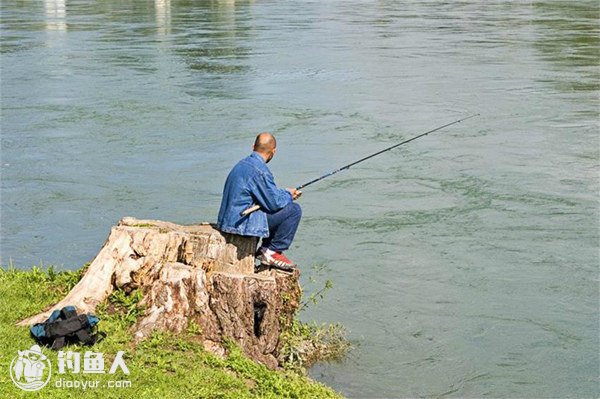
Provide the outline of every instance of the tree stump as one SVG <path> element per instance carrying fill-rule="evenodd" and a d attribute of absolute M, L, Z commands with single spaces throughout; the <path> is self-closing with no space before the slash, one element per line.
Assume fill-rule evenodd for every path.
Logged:
<path fill-rule="evenodd" d="M 113 228 L 107 240 L 77 285 L 59 302 L 45 311 L 17 323 L 23 326 L 45 321 L 52 311 L 73 304 L 81 313 L 93 313 L 97 305 L 105 300 L 116 288 L 129 292 L 140 288 L 143 295 L 141 303 L 146 310 L 131 329 L 135 341 L 146 338 L 154 329 L 178 333 L 184 331 L 192 321 L 200 327 L 199 337 L 206 349 L 218 354 L 224 354 L 224 340 L 232 339 L 253 359 L 273 368 L 278 366 L 277 358 L 281 347 L 279 339 L 281 333 L 291 322 L 299 306 L 301 291 L 298 281 L 299 272 L 289 273 L 266 269 L 255 274 L 254 261 L 257 239 L 219 232 L 209 223 L 187 226 L 154 220 L 141 220 L 125 217 Z"/>

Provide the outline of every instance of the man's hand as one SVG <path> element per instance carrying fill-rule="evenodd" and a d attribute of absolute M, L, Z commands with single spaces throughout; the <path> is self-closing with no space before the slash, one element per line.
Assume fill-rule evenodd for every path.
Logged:
<path fill-rule="evenodd" d="M 287 188 L 286 190 L 291 193 L 293 200 L 295 200 L 299 198 L 302 194 L 303 193 L 299 190 L 294 189 L 296 188 Z"/>

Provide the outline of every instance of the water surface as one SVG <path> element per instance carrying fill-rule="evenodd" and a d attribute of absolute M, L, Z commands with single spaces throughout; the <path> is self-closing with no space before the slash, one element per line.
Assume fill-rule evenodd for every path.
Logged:
<path fill-rule="evenodd" d="M 599 165 L 600 13 L 596 1 L 477 2 L 411 1 L 276 1 L 235 2 L 50 0 L 32 2 L 2 1 L 1 78 L 2 113 L 1 263 L 26 268 L 41 262 L 71 269 L 89 261 L 98 251 L 112 226 L 124 215 L 189 223 L 216 219 L 223 182 L 232 164 L 249 153 L 254 134 L 268 129 L 277 135 L 279 148 L 271 167 L 281 185 L 295 186 L 391 144 L 476 112 L 481 116 L 423 138 L 307 188 L 301 200 L 305 215 L 290 257 L 301 264 L 306 292 L 320 288 L 308 276 L 335 283 L 324 299 L 301 315 L 306 320 L 344 323 L 356 348 L 343 363 L 314 366 L 311 375 L 350 397 L 596 397 L 600 396 L 598 343 Z M 318 274 L 310 269 L 316 263 L 326 265 Z"/>

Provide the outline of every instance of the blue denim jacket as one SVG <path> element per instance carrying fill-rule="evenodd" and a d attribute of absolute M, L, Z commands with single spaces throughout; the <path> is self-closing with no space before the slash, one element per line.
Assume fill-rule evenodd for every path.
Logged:
<path fill-rule="evenodd" d="M 221 231 L 245 236 L 268 237 L 269 233 L 266 212 L 272 213 L 284 207 L 292 201 L 292 196 L 287 190 L 277 188 L 272 174 L 264 160 L 256 151 L 252 154 L 238 162 L 230 172 L 225 183 L 218 219 L 217 226 Z M 241 212 L 254 204 L 259 204 L 262 209 L 245 216 L 240 216 Z"/>

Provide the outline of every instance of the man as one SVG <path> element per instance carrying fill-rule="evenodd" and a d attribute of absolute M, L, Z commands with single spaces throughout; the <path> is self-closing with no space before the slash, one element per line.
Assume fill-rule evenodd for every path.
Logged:
<path fill-rule="evenodd" d="M 236 164 L 229 174 L 225 183 L 217 224 L 218 228 L 224 232 L 247 236 L 262 237 L 262 243 L 257 252 L 257 257 L 262 264 L 289 271 L 293 270 L 296 265 L 282 253 L 290 247 L 301 218 L 301 208 L 294 200 L 300 197 L 301 192 L 293 188 L 282 189 L 277 187 L 272 174 L 267 165 L 276 153 L 276 140 L 270 133 L 265 132 L 257 135 L 253 148 L 253 153 Z M 242 217 L 241 212 L 255 204 L 261 205 L 259 210 Z"/>

